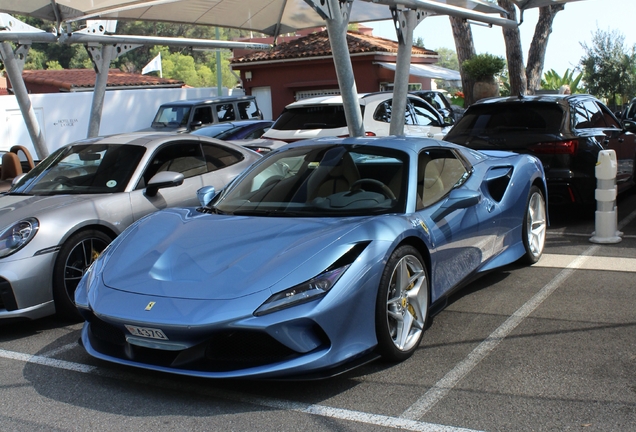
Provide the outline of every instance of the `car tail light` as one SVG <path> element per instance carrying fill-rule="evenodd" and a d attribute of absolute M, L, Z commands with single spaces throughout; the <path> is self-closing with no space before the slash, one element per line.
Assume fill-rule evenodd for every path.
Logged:
<path fill-rule="evenodd" d="M 567 140 L 565 141 L 548 142 L 538 143 L 530 146 L 529 149 L 537 154 L 568 154 L 572 155 L 577 153 L 579 141 L 577 140 Z"/>
<path fill-rule="evenodd" d="M 365 136 L 376 136 L 375 132 L 367 131 L 365 132 Z M 351 136 L 348 134 L 344 135 L 337 136 L 337 138 L 347 138 Z"/>

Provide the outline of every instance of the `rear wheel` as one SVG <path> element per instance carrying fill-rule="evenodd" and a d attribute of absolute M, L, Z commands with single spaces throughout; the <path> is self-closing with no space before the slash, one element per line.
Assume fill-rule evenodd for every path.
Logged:
<path fill-rule="evenodd" d="M 428 317 L 429 297 L 429 281 L 426 268 L 420 253 L 413 246 L 400 246 L 391 256 L 384 270 L 381 280 L 376 303 L 376 333 L 378 341 L 378 349 L 384 360 L 392 361 L 401 361 L 410 357 L 418 346 L 422 338 Z"/>
<path fill-rule="evenodd" d="M 81 319 L 74 302 L 74 294 L 80 280 L 90 265 L 101 253 L 112 240 L 109 236 L 98 230 L 86 230 L 73 234 L 62 246 L 56 260 L 53 276 L 53 294 L 57 315 L 67 319 Z"/>
<path fill-rule="evenodd" d="M 532 186 L 529 193 L 523 225 L 523 239 L 525 250 L 525 254 L 522 260 L 528 264 L 533 264 L 539 261 L 544 250 L 547 227 L 547 220 L 545 199 L 542 193 L 538 187 Z"/>

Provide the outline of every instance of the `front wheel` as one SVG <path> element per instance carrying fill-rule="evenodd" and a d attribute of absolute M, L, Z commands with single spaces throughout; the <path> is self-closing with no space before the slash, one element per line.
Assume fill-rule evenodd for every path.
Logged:
<path fill-rule="evenodd" d="M 376 302 L 376 333 L 378 341 L 378 349 L 384 360 L 391 361 L 403 361 L 411 356 L 421 341 L 428 317 L 429 297 L 429 281 L 426 268 L 420 253 L 413 246 L 400 246 L 391 256 L 382 274 Z"/>
<path fill-rule="evenodd" d="M 533 264 L 539 261 L 542 255 L 544 249 L 547 227 L 547 219 L 545 198 L 538 187 L 532 186 L 529 193 L 523 224 L 523 232 L 522 232 L 525 254 L 521 259 L 528 264 Z"/>
<path fill-rule="evenodd" d="M 80 280 L 90 265 L 102 252 L 112 240 L 110 236 L 98 230 L 85 230 L 74 234 L 63 244 L 58 254 L 55 264 L 53 276 L 53 294 L 56 311 L 58 315 L 64 318 L 73 320 L 81 318 L 74 302 L 74 294 Z"/>

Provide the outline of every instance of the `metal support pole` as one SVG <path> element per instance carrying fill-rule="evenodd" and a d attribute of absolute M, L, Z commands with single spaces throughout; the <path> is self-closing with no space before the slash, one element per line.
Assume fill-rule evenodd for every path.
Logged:
<path fill-rule="evenodd" d="M 351 7 L 351 2 L 344 2 L 341 9 L 339 0 L 329 0 L 328 4 L 331 11 L 331 18 L 326 18 L 326 25 L 333 56 L 338 81 L 343 101 L 343 106 L 348 126 L 350 136 L 364 136 L 365 132 L 362 120 L 361 108 L 360 108 L 357 89 L 347 42 L 347 30 Z"/>
<path fill-rule="evenodd" d="M 391 10 L 396 28 L 398 39 L 398 49 L 394 79 L 393 96 L 391 114 L 391 119 L 389 133 L 391 135 L 404 135 L 405 113 L 406 109 L 411 58 L 413 42 L 413 32 L 416 25 L 416 11 L 410 10 L 400 11 L 392 6 Z"/>
<path fill-rule="evenodd" d="M 92 53 L 92 57 L 96 72 L 96 79 L 88 127 L 87 136 L 89 138 L 98 136 L 101 122 L 101 117 L 108 77 L 109 67 L 115 53 L 115 47 L 112 45 L 103 45 L 99 54 L 97 49 L 93 49 Z"/>
<path fill-rule="evenodd" d="M 27 90 L 22 77 L 22 69 L 16 60 L 12 46 L 6 42 L 0 43 L 0 52 L 15 95 L 29 134 L 31 138 L 37 156 L 40 160 L 44 158 L 49 154 L 47 146 L 28 94 Z"/>
<path fill-rule="evenodd" d="M 222 87 L 223 87 L 222 80 L 222 64 L 221 53 L 220 49 L 216 49 L 216 61 L 217 83 L 217 96 L 223 96 Z M 220 31 L 219 27 L 215 27 L 215 36 L 217 40 L 220 39 Z"/>

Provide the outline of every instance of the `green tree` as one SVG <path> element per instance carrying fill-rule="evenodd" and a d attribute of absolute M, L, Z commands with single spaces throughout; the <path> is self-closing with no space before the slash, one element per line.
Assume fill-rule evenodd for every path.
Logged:
<path fill-rule="evenodd" d="M 624 40 L 624 36 L 616 30 L 603 31 L 598 29 L 592 34 L 592 43 L 589 47 L 586 43 L 580 43 L 586 54 L 579 60 L 583 71 L 583 81 L 588 92 L 602 98 L 607 98 L 609 106 L 615 109 L 621 103 L 623 99 L 633 94 L 636 89 L 636 79 L 635 75 L 636 63 L 636 47 L 626 48 Z"/>
<path fill-rule="evenodd" d="M 445 68 L 454 70 L 459 71 L 459 63 L 456 51 L 452 49 L 444 47 L 440 47 L 435 50 L 439 55 L 437 65 Z"/>
<path fill-rule="evenodd" d="M 572 94 L 584 92 L 580 86 L 583 73 L 579 72 L 576 76 L 574 75 L 575 71 L 573 70 L 567 69 L 562 77 L 553 69 L 544 73 L 544 76 L 541 82 L 541 88 L 548 90 L 559 90 L 564 85 L 568 85 Z"/>

